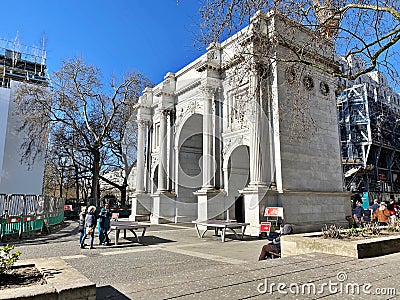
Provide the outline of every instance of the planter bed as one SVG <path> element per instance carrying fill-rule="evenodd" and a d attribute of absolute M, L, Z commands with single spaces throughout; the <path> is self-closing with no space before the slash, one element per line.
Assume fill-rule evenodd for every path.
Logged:
<path fill-rule="evenodd" d="M 45 284 L 33 285 L 23 287 L 2 289 L 0 293 L 0 299 L 41 299 L 52 300 L 61 299 L 96 300 L 96 286 L 83 275 L 60 258 L 39 259 L 20 261 L 15 266 L 21 268 L 34 266 L 38 271 L 44 275 Z"/>
<path fill-rule="evenodd" d="M 362 258 L 375 257 L 389 254 L 399 252 L 400 246 L 400 234 L 390 234 L 377 236 L 373 237 L 363 238 L 324 239 L 320 232 L 313 233 L 286 235 L 281 237 L 281 245 L 282 257 L 297 255 L 316 252 L 358 258 Z"/>

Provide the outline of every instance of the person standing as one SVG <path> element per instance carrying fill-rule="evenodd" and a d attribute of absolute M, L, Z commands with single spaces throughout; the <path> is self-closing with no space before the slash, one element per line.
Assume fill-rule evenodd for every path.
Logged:
<path fill-rule="evenodd" d="M 99 216 L 98 224 L 99 240 L 99 244 L 102 245 L 110 245 L 110 240 L 108 236 L 108 232 L 110 228 L 111 211 L 109 207 L 109 203 L 106 202 L 104 206 L 101 210 Z"/>
<path fill-rule="evenodd" d="M 393 198 L 391 198 L 388 205 L 387 204 L 387 208 L 390 214 L 390 220 L 391 224 L 395 224 L 397 217 L 397 206 Z"/>
<path fill-rule="evenodd" d="M 380 206 L 375 212 L 372 217 L 372 221 L 377 220 L 380 226 L 387 225 L 389 221 L 390 214 L 386 206 L 386 204 L 385 202 L 381 202 Z"/>
<path fill-rule="evenodd" d="M 355 207 L 353 217 L 355 222 L 358 227 L 362 226 L 362 225 L 364 222 L 364 210 L 361 202 L 357 202 L 356 205 L 356 209 Z"/>
<path fill-rule="evenodd" d="M 95 206 L 91 206 L 88 208 L 88 212 L 85 219 L 85 233 L 81 243 L 81 248 L 84 248 L 84 242 L 87 236 L 89 235 L 90 237 L 90 249 L 93 249 L 94 235 L 96 224 L 96 218 L 95 214 L 96 208 Z"/>
<path fill-rule="evenodd" d="M 87 212 L 87 210 L 86 206 L 82 206 L 81 209 L 79 216 L 79 221 L 78 230 L 80 234 L 79 242 L 82 249 L 84 235 L 85 235 L 85 220 Z"/>
<path fill-rule="evenodd" d="M 374 202 L 372 206 L 372 213 L 373 215 L 378 208 L 379 206 L 378 200 L 376 199 L 374 199 Z"/>

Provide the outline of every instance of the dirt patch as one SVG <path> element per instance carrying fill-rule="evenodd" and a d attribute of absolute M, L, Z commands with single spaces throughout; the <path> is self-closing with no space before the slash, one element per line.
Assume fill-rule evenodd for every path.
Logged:
<path fill-rule="evenodd" d="M 12 269 L 6 274 L 0 274 L 0 290 L 12 288 L 16 288 L 23 287 L 47 284 L 42 274 L 40 273 L 37 268 L 31 266 L 29 267 L 16 267 Z"/>

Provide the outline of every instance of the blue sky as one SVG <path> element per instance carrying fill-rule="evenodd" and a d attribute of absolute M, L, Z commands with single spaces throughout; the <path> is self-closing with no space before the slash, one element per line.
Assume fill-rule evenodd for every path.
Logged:
<path fill-rule="evenodd" d="M 25 0 L 6 3 L 2 3 L 8 7 L 2 14 L 2 24 L 0 32 L 0 39 L 14 40 L 17 35 L 21 44 L 29 46 L 39 46 L 41 38 L 45 33 L 47 40 L 46 44 L 47 56 L 47 63 L 50 73 L 60 68 L 62 60 L 76 56 L 82 56 L 86 62 L 94 65 L 101 69 L 106 79 L 112 74 L 119 75 L 126 71 L 133 70 L 141 72 L 156 84 L 160 82 L 168 71 L 175 72 L 205 52 L 194 47 L 194 32 L 198 32 L 198 11 L 199 5 L 197 0 L 165 0 L 116 0 L 112 1 L 98 0 L 69 0 L 65 1 L 51 0 L 38 0 L 32 1 Z"/>

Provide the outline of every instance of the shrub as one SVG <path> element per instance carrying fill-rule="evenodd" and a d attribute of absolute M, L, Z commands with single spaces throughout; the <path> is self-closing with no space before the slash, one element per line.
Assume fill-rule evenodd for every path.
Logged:
<path fill-rule="evenodd" d="M 1 248 L 0 246 L 0 274 L 7 273 L 5 272 L 9 271 L 16 261 L 18 260 L 21 253 L 20 251 L 16 251 L 15 253 L 11 253 L 11 252 L 15 247 L 15 245 L 9 246 L 8 244 Z"/>
<path fill-rule="evenodd" d="M 374 235 L 380 235 L 381 231 L 381 229 L 377 223 L 369 223 L 364 226 L 364 232 L 365 234 Z"/>
<path fill-rule="evenodd" d="M 387 227 L 387 231 L 392 232 L 400 232 L 400 219 L 397 219 L 395 223 L 394 224 L 390 223 Z"/>
<path fill-rule="evenodd" d="M 336 227 L 336 225 L 330 225 L 329 227 L 325 224 L 323 228 L 322 229 L 323 237 L 326 238 L 331 238 L 340 239 L 342 238 L 341 233 L 341 227 Z"/>

